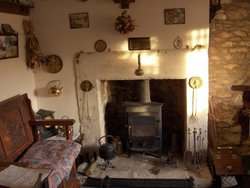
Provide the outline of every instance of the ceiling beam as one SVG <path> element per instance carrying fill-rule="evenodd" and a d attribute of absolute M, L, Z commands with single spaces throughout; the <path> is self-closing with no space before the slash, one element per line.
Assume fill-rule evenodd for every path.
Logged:
<path fill-rule="evenodd" d="M 113 0 L 115 4 L 116 3 L 120 3 L 121 5 L 121 9 L 128 9 L 129 7 L 129 3 L 133 3 L 136 1 L 134 0 Z"/>

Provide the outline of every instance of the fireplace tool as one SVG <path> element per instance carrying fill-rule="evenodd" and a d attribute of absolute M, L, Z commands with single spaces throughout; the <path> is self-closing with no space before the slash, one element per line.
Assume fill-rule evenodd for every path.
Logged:
<path fill-rule="evenodd" d="M 197 145 L 196 141 L 197 137 L 196 135 L 198 132 L 196 128 L 193 129 L 194 143 L 194 149 L 193 158 L 193 162 L 194 166 L 198 168 L 199 170 L 201 168 L 199 164 L 198 166 L 198 157 L 197 148 L 195 147 L 197 147 L 196 143 Z"/>
<path fill-rule="evenodd" d="M 184 163 L 186 168 L 189 168 L 193 165 L 191 165 L 192 163 L 193 155 L 191 150 L 189 149 L 191 148 L 190 143 L 191 137 L 190 139 L 191 133 L 191 131 L 189 127 L 187 131 L 188 135 L 188 149 L 185 151 L 184 156 Z"/>
<path fill-rule="evenodd" d="M 193 129 L 194 143 L 194 148 L 193 159 L 193 163 L 196 164 L 197 164 L 197 159 L 196 146 L 196 134 L 198 131 L 197 132 L 196 128 Z"/>
<path fill-rule="evenodd" d="M 196 76 L 189 78 L 189 85 L 192 89 L 192 113 L 189 120 L 190 120 L 190 123 L 196 123 L 198 120 L 197 113 L 196 115 L 197 111 L 197 89 L 201 87 L 202 85 L 202 79 L 200 77 Z"/>
<path fill-rule="evenodd" d="M 101 137 L 100 137 L 98 141 L 99 141 L 100 147 L 99 149 L 100 159 L 101 157 L 104 161 L 105 162 L 101 165 L 101 169 L 104 170 L 108 167 L 113 168 L 114 168 L 114 167 L 110 161 L 111 159 L 115 158 L 116 151 L 114 146 L 111 143 L 107 142 L 113 139 L 113 136 L 111 135 L 106 135 Z M 101 140 L 104 138 L 109 138 L 105 144 L 101 144 Z"/>

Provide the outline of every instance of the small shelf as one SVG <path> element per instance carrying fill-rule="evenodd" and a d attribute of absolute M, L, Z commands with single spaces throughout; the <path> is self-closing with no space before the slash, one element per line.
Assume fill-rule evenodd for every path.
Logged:
<path fill-rule="evenodd" d="M 34 6 L 32 5 L 23 4 L 19 3 L 12 2 L 5 0 L 0 0 L 0 12 L 8 13 L 13 14 L 28 16 L 30 12 L 30 8 L 34 8 Z"/>

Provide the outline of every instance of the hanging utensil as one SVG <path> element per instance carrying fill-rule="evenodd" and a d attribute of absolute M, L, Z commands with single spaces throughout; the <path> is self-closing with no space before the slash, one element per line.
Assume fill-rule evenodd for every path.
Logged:
<path fill-rule="evenodd" d="M 88 80 L 85 80 L 81 82 L 80 87 L 83 92 L 84 90 L 84 97 L 86 104 L 86 111 L 87 115 L 86 116 L 86 120 L 91 121 L 91 117 L 89 111 L 89 105 L 88 92 L 90 92 L 93 88 L 93 87 L 92 83 Z"/>
<path fill-rule="evenodd" d="M 191 138 L 190 140 L 191 131 L 189 127 L 187 131 L 188 137 L 188 147 L 184 153 L 184 164 L 186 168 L 190 168 L 192 165 L 192 161 L 193 157 L 192 153 L 190 149 L 191 148 L 190 143 Z"/>
<path fill-rule="evenodd" d="M 194 142 L 194 146 L 193 159 L 193 164 L 196 165 L 197 163 L 197 159 L 196 146 L 196 135 L 197 131 L 195 127 L 193 130 Z"/>
<path fill-rule="evenodd" d="M 192 89 L 192 113 L 189 120 L 191 124 L 192 123 L 196 123 L 198 121 L 197 112 L 197 89 L 201 87 L 202 85 L 202 79 L 200 77 L 196 76 L 195 77 L 191 77 L 189 80 L 189 85 Z"/>
<path fill-rule="evenodd" d="M 198 162 L 199 164 L 202 160 L 202 130 L 203 129 L 199 128 L 199 134 L 197 138 L 197 140 L 199 143 L 199 149 L 197 157 L 198 158 Z"/>

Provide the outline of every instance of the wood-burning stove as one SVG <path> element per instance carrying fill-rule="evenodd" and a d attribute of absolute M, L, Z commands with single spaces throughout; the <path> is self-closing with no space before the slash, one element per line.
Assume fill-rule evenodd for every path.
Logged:
<path fill-rule="evenodd" d="M 162 152 L 162 103 L 152 102 L 124 102 L 127 119 L 126 125 L 127 129 L 127 145 L 128 155 L 129 157 L 132 151 L 141 152 L 149 154 L 155 156 L 160 157 Z"/>

